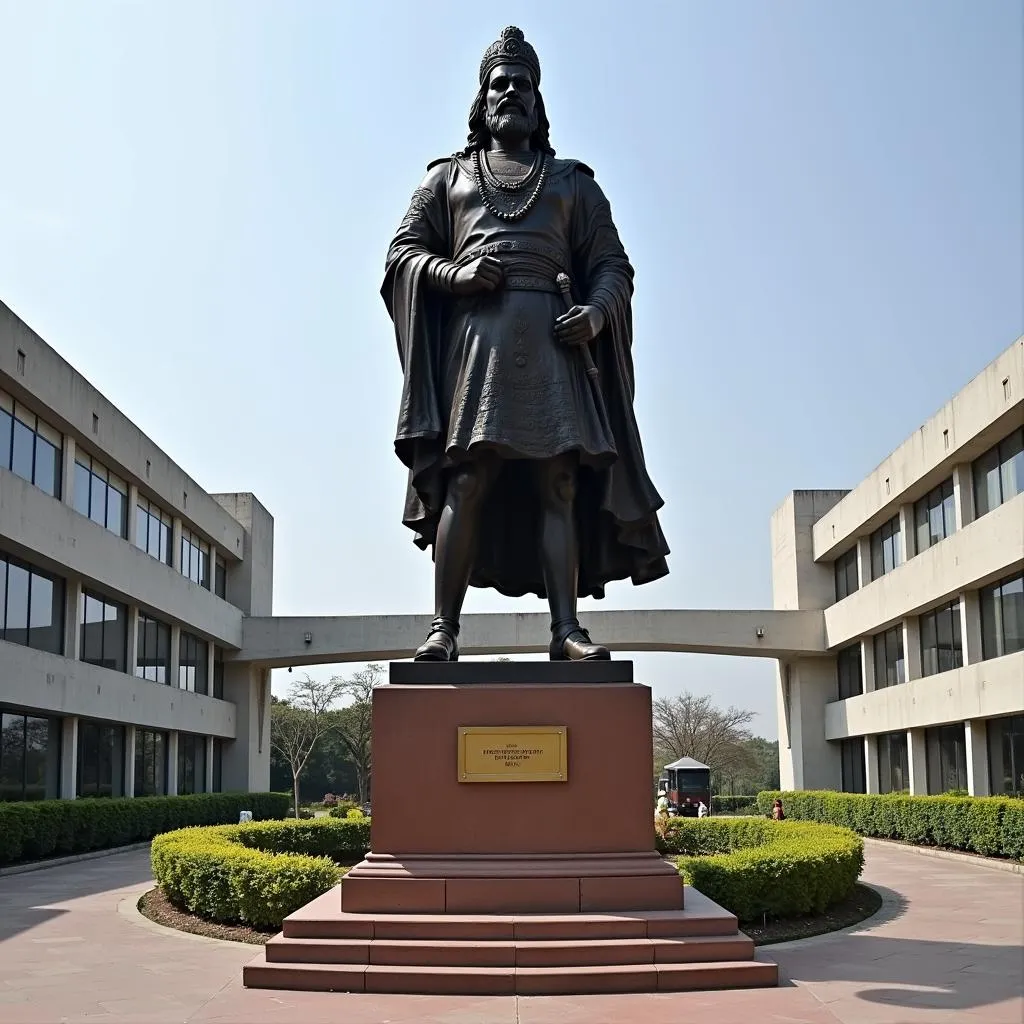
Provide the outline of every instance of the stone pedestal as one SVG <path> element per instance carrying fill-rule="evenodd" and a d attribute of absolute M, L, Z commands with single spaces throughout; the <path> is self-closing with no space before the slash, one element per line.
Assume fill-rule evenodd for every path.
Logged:
<path fill-rule="evenodd" d="M 650 689 L 632 682 L 604 682 L 601 678 L 632 677 L 630 662 L 583 667 L 592 681 L 578 682 L 574 665 L 539 665 L 550 680 L 538 685 L 530 680 L 537 669 L 528 662 L 425 667 L 426 684 L 411 682 L 379 688 L 374 695 L 373 732 L 372 853 L 348 874 L 341 889 L 343 910 L 358 913 L 565 913 L 628 909 L 679 909 L 683 891 L 674 868 L 655 853 L 653 833 L 651 707 Z M 465 782 L 458 775 L 459 727 L 524 727 L 557 725 L 566 729 L 566 780 L 535 782 Z M 490 672 L 488 682 L 462 682 L 481 666 Z M 401 666 L 406 680 L 416 677 L 417 666 Z M 436 681 L 446 675 L 455 681 L 446 686 Z"/>

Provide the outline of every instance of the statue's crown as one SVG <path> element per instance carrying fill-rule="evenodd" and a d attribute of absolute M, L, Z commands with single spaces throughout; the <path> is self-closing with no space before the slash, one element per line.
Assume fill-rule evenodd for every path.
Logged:
<path fill-rule="evenodd" d="M 541 74 L 539 59 L 535 50 L 525 39 L 523 31 L 516 26 L 508 26 L 502 32 L 499 38 L 487 48 L 481 62 L 479 76 L 481 86 L 485 82 L 492 69 L 502 63 L 520 63 L 528 67 L 533 76 L 534 85 L 539 85 Z"/>

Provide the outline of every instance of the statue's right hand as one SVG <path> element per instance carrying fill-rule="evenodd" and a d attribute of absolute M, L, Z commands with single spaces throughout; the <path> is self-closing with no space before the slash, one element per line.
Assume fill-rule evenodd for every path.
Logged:
<path fill-rule="evenodd" d="M 457 295 L 468 295 L 492 291 L 500 286 L 503 275 L 501 263 L 493 257 L 484 255 L 459 268 L 452 280 L 452 291 Z"/>

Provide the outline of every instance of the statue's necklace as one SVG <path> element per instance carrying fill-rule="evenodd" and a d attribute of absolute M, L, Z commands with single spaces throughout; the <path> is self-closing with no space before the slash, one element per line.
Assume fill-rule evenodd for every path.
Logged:
<path fill-rule="evenodd" d="M 473 154 L 473 170 L 475 182 L 483 204 L 495 217 L 507 221 L 518 220 L 527 214 L 540 197 L 548 176 L 548 158 L 544 153 L 538 153 L 533 165 L 527 175 L 518 181 L 510 182 L 498 179 L 487 165 L 487 158 L 479 149 Z M 522 202 L 521 195 L 532 182 L 533 188 Z"/>

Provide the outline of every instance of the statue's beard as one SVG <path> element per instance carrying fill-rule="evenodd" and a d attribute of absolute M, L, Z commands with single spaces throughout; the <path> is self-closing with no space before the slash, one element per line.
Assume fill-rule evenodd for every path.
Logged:
<path fill-rule="evenodd" d="M 513 111 L 507 111 L 502 113 L 486 115 L 486 126 L 491 135 L 499 141 L 505 143 L 517 143 L 529 138 L 537 128 L 537 118 L 535 113 L 531 116 Z"/>

